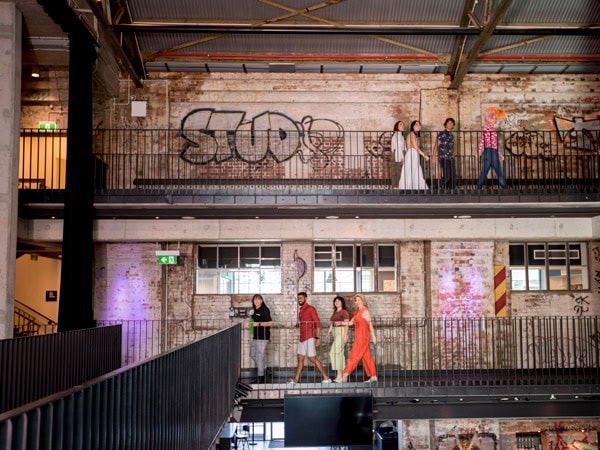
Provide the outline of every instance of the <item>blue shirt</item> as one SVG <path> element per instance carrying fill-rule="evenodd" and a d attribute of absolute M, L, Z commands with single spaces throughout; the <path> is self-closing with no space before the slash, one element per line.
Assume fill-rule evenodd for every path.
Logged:
<path fill-rule="evenodd" d="M 453 159 L 454 136 L 449 130 L 445 130 L 437 133 L 437 137 L 438 141 L 438 160 L 449 160 Z"/>

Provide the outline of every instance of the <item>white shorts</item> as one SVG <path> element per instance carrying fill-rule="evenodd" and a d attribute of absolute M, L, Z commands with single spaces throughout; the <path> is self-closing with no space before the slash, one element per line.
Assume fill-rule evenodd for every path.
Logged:
<path fill-rule="evenodd" d="M 310 338 L 305 341 L 301 342 L 298 343 L 297 355 L 301 355 L 308 356 L 308 357 L 312 357 L 316 356 L 315 338 Z"/>

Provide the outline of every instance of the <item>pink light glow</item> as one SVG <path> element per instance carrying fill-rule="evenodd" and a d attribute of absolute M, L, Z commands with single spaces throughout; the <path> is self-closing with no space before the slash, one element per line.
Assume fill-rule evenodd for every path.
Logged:
<path fill-rule="evenodd" d="M 485 299 L 485 290 L 484 275 L 481 266 L 473 265 L 467 263 L 455 266 L 455 262 L 448 261 L 438 274 L 438 288 L 439 310 L 440 316 L 445 317 L 481 317 L 485 315 L 484 307 Z"/>

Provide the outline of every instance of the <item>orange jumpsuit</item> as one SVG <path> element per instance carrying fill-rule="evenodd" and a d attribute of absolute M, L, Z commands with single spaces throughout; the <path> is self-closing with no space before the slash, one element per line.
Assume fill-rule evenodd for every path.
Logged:
<path fill-rule="evenodd" d="M 371 354 L 369 345 L 370 341 L 370 331 L 369 322 L 363 318 L 363 313 L 368 310 L 366 306 L 357 311 L 353 317 L 353 321 L 355 328 L 355 340 L 353 344 L 345 367 L 343 370 L 344 373 L 349 374 L 356 369 L 357 366 L 361 359 L 366 376 L 371 377 L 376 376 L 376 368 L 374 360 Z"/>

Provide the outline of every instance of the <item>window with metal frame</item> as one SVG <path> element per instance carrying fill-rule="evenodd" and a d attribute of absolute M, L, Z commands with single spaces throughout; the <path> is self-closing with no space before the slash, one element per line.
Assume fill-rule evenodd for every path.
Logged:
<path fill-rule="evenodd" d="M 554 291 L 585 290 L 589 289 L 589 273 L 587 243 L 575 242 L 560 242 L 536 243 L 509 243 L 510 282 L 511 290 L 516 291 L 534 291 L 543 290 Z"/>
<path fill-rule="evenodd" d="M 314 292 L 397 292 L 397 278 L 396 249 L 394 244 L 354 243 L 345 243 L 341 244 L 314 244 L 314 267 L 313 272 Z"/>
<path fill-rule="evenodd" d="M 195 294 L 277 294 L 282 292 L 281 253 L 281 247 L 277 245 L 222 245 L 200 244 L 197 248 L 197 259 L 195 283 Z"/>

